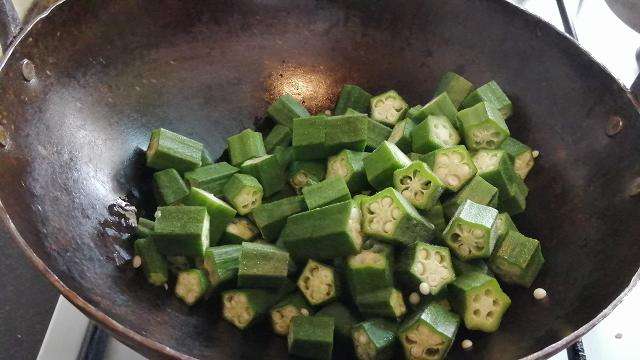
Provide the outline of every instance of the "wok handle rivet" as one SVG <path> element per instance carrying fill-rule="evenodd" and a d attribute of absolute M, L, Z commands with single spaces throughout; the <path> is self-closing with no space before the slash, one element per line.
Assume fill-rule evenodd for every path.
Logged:
<path fill-rule="evenodd" d="M 21 61 L 21 70 L 23 77 L 26 82 L 30 82 L 34 80 L 36 76 L 35 67 L 33 63 L 29 60 L 25 59 Z"/>
<path fill-rule="evenodd" d="M 606 132 L 607 136 L 613 136 L 620 132 L 622 129 L 624 124 L 622 118 L 618 116 L 610 116 L 607 123 Z"/>

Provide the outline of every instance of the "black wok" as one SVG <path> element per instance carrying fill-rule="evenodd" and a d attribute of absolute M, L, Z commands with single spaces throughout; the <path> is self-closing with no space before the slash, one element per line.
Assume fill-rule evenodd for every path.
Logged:
<path fill-rule="evenodd" d="M 510 359 L 520 357 L 547 357 L 574 342 L 614 308 L 638 277 L 640 261 L 640 222 L 636 216 L 640 199 L 629 195 L 640 172 L 640 118 L 627 90 L 571 40 L 541 20 L 500 0 L 398 1 L 287 1 L 265 0 L 208 1 L 204 0 L 114 1 L 70 0 L 59 5 L 15 42 L 0 74 L 0 124 L 9 137 L 0 153 L 0 217 L 29 258 L 69 300 L 122 341 L 152 356 L 213 358 L 278 359 L 286 357 L 286 344 L 263 327 L 242 334 L 221 320 L 215 300 L 189 309 L 161 289 L 152 289 L 126 264 L 128 220 L 125 200 L 139 205 L 149 198 L 148 175 L 140 158 L 152 128 L 164 127 L 202 140 L 216 156 L 223 153 L 226 137 L 256 123 L 268 126 L 261 118 L 268 103 L 286 91 L 301 99 L 313 113 L 332 107 L 343 83 L 356 83 L 373 92 L 394 88 L 413 104 L 424 103 L 431 97 L 438 77 L 447 70 L 455 70 L 478 84 L 495 78 L 514 101 L 516 114 L 508 122 L 513 133 L 542 153 L 528 182 L 531 190 L 527 212 L 516 219 L 521 231 L 541 240 L 547 262 L 534 286 L 546 288 L 550 295 L 549 303 L 537 303 L 526 288 L 506 288 L 514 302 L 498 332 L 492 335 L 460 334 L 474 340 L 474 352 L 464 355 L 456 343 L 450 358 Z M 612 137 L 605 134 L 611 118 L 623 128 Z"/>

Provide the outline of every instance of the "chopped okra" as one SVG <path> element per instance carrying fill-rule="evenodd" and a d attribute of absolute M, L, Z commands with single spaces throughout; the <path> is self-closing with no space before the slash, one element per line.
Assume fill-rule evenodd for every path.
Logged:
<path fill-rule="evenodd" d="M 207 248 L 200 262 L 199 266 L 206 274 L 209 281 L 210 287 L 215 288 L 220 284 L 232 281 L 236 279 L 238 273 L 239 263 L 239 259 L 242 248 L 240 245 L 221 245 Z"/>
<path fill-rule="evenodd" d="M 272 328 L 277 335 L 283 336 L 287 336 L 289 331 L 292 319 L 297 316 L 308 316 L 313 313 L 313 309 L 307 302 L 303 295 L 298 292 L 294 292 L 286 297 L 273 307 L 270 312 Z"/>
<path fill-rule="evenodd" d="M 496 244 L 495 248 L 497 249 L 506 236 L 509 231 L 513 231 L 518 232 L 518 230 L 515 224 L 511 218 L 508 213 L 504 212 L 499 214 L 496 218 L 496 227 L 497 237 Z"/>
<path fill-rule="evenodd" d="M 452 218 L 459 206 L 467 200 L 471 200 L 478 204 L 490 206 L 495 208 L 497 205 L 498 193 L 498 189 L 478 175 L 476 175 L 473 179 L 466 184 L 458 193 L 443 204 L 445 214 L 448 218 Z"/>
<path fill-rule="evenodd" d="M 413 119 L 423 106 L 421 105 L 415 105 L 407 110 L 406 117 L 410 119 Z"/>
<path fill-rule="evenodd" d="M 515 231 L 509 231 L 503 240 L 493 253 L 489 262 L 491 268 L 496 275 L 503 281 L 507 283 L 520 285 L 526 287 L 530 287 L 535 279 L 543 264 L 544 260 L 538 240 L 527 237 Z"/>
<path fill-rule="evenodd" d="M 412 162 L 397 146 L 385 140 L 382 145 L 363 159 L 365 173 L 369 183 L 375 188 L 380 190 L 393 185 L 393 175 L 395 170 L 408 166 Z"/>
<path fill-rule="evenodd" d="M 326 168 L 326 178 L 340 177 L 343 178 L 347 185 L 349 190 L 354 193 L 361 191 L 367 188 L 368 184 L 364 168 L 364 164 L 363 159 L 370 153 L 362 152 L 358 152 L 350 150 L 343 150 L 337 154 L 328 158 Z"/>
<path fill-rule="evenodd" d="M 479 103 L 458 113 L 462 128 L 462 132 L 468 148 L 472 150 L 489 149 L 495 149 L 499 147 L 506 138 L 510 136 L 510 132 L 500 112 L 491 104 L 484 102 Z"/>
<path fill-rule="evenodd" d="M 464 145 L 459 145 L 453 147 L 436 150 L 426 155 L 425 160 L 427 164 L 440 179 L 447 189 L 455 192 L 461 188 L 470 180 L 475 176 L 477 170 L 472 160 L 471 156 Z"/>
<path fill-rule="evenodd" d="M 239 329 L 242 330 L 262 319 L 273 305 L 278 301 L 281 295 L 277 292 L 267 289 L 237 289 L 226 291 L 222 293 L 222 308 L 223 317 Z"/>
<path fill-rule="evenodd" d="M 426 119 L 415 127 L 411 133 L 412 143 L 411 151 L 418 153 L 427 153 L 438 149 L 450 147 L 457 145 L 461 140 L 458 132 L 448 119 L 447 117 L 439 115 L 429 115 Z"/>
<path fill-rule="evenodd" d="M 263 237 L 268 240 L 277 240 L 289 217 L 307 210 L 303 196 L 292 196 L 269 203 L 261 205 L 253 210 L 252 217 L 255 223 Z"/>
<path fill-rule="evenodd" d="M 363 249 L 360 253 L 348 257 L 346 261 L 346 278 L 352 296 L 356 296 L 380 289 L 393 287 L 393 250 L 391 246 L 386 244 L 373 241 L 363 245 Z"/>
<path fill-rule="evenodd" d="M 446 227 L 447 223 L 445 219 L 443 205 L 439 202 L 438 202 L 428 210 L 424 211 L 419 211 L 422 216 L 428 221 L 433 224 L 438 235 L 441 235 Z"/>
<path fill-rule="evenodd" d="M 257 179 L 252 176 L 243 174 L 234 174 L 227 183 L 224 188 L 224 193 L 225 197 L 236 210 L 239 215 L 246 215 L 262 203 L 263 189 Z"/>
<path fill-rule="evenodd" d="M 353 326 L 357 324 L 358 321 L 356 317 L 346 306 L 339 302 L 334 302 L 321 308 L 315 315 L 317 317 L 328 317 L 334 319 L 334 328 L 336 340 L 341 344 L 347 344 L 351 338 L 351 333 Z"/>
<path fill-rule="evenodd" d="M 456 106 L 454 107 L 459 108 L 464 99 L 469 95 L 473 88 L 473 84 L 463 77 L 453 72 L 446 72 L 440 79 L 436 88 L 435 94 L 436 96 L 442 93 L 447 93 L 451 101 Z"/>
<path fill-rule="evenodd" d="M 485 102 L 489 103 L 497 109 L 498 109 L 504 119 L 506 119 L 510 117 L 513 111 L 512 103 L 500 87 L 495 81 L 490 81 L 490 82 L 479 87 L 468 95 L 461 104 L 463 108 L 469 108 L 481 102 Z"/>
<path fill-rule="evenodd" d="M 139 218 L 138 218 L 136 230 L 136 235 L 140 238 L 144 238 L 151 237 L 154 229 L 155 227 L 155 222 L 151 220 L 141 217 Z"/>
<path fill-rule="evenodd" d="M 380 317 L 398 320 L 406 313 L 407 309 L 401 292 L 394 288 L 386 288 L 374 291 L 357 295 L 355 297 L 356 304 L 361 314 L 367 317 Z"/>
<path fill-rule="evenodd" d="M 367 141 L 368 116 L 364 115 L 341 115 L 337 116 L 328 117 L 324 123 L 325 129 L 325 142 L 324 146 L 327 155 L 333 155 L 345 149 L 357 151 L 364 151 Z"/>
<path fill-rule="evenodd" d="M 444 287 L 455 279 L 455 275 L 451 261 L 451 256 L 448 248 L 429 244 L 417 241 L 403 250 L 398 261 L 397 270 L 399 279 L 413 290 L 422 287 L 421 291 L 428 286 L 426 293 L 434 295 L 439 293 Z"/>
<path fill-rule="evenodd" d="M 267 110 L 268 115 L 278 123 L 286 127 L 291 128 L 292 126 L 293 119 L 300 118 L 309 117 L 310 115 L 303 105 L 301 104 L 289 94 L 284 94 L 277 99 Z"/>
<path fill-rule="evenodd" d="M 487 264 L 483 259 L 476 259 L 465 261 L 460 260 L 456 258 L 453 258 L 452 261 L 453 268 L 458 276 L 471 272 L 477 272 L 491 276 L 493 275 Z"/>
<path fill-rule="evenodd" d="M 391 322 L 379 319 L 365 321 L 354 326 L 352 333 L 352 339 L 356 356 L 360 360 L 384 360 L 393 359 L 397 338 L 396 331 L 397 325 Z"/>
<path fill-rule="evenodd" d="M 310 210 L 350 200 L 351 196 L 349 189 L 345 181 L 342 177 L 330 177 L 318 183 L 306 187 L 301 190 L 308 209 Z"/>
<path fill-rule="evenodd" d="M 365 149 L 368 151 L 372 151 L 379 147 L 382 142 L 386 141 L 390 136 L 392 132 L 392 129 L 368 117 L 367 118 L 367 127 L 366 142 Z"/>
<path fill-rule="evenodd" d="M 262 134 L 246 128 L 245 130 L 228 138 L 227 141 L 230 159 L 232 165 L 237 166 L 248 160 L 263 156 L 267 153 L 264 144 Z"/>
<path fill-rule="evenodd" d="M 392 126 L 402 119 L 409 106 L 399 94 L 395 90 L 391 90 L 382 94 L 372 97 L 370 101 L 371 109 L 371 116 L 373 120 Z"/>
<path fill-rule="evenodd" d="M 205 273 L 198 269 L 190 269 L 182 271 L 178 274 L 175 289 L 175 295 L 182 300 L 188 305 L 193 305 L 202 298 L 206 294 L 209 287 L 209 281 Z"/>
<path fill-rule="evenodd" d="M 266 197 L 270 196 L 283 189 L 285 182 L 285 175 L 282 167 L 277 159 L 274 155 L 265 155 L 250 159 L 242 163 L 240 170 L 243 173 L 255 177 L 262 186 L 264 195 Z"/>
<path fill-rule="evenodd" d="M 526 206 L 526 198 L 528 190 L 521 177 L 515 171 L 507 153 L 503 150 L 480 150 L 474 155 L 473 160 L 478 170 L 478 175 L 497 188 L 499 192 L 498 201 L 498 207 L 501 211 L 505 211 L 512 215 L 522 212 Z"/>
<path fill-rule="evenodd" d="M 201 159 L 203 147 L 202 143 L 193 140 L 165 129 L 160 128 L 152 131 L 149 145 L 146 154 L 146 165 L 157 170 L 161 170 L 173 168 L 182 173 L 200 167 L 202 163 Z"/>
<path fill-rule="evenodd" d="M 210 217 L 209 238 L 211 245 L 215 245 L 219 240 L 228 225 L 236 215 L 236 210 L 223 201 L 219 199 L 214 195 L 200 189 L 192 187 L 190 193 L 183 201 L 185 205 L 201 206 L 205 207 Z"/>
<path fill-rule="evenodd" d="M 155 286 L 161 286 L 167 283 L 169 277 L 168 272 L 168 266 L 166 258 L 158 251 L 153 240 L 149 238 L 142 238 L 135 241 L 134 245 L 135 255 L 141 259 L 142 267 L 148 282 Z"/>
<path fill-rule="evenodd" d="M 447 226 L 444 232 L 444 240 L 449 247 L 460 260 L 467 260 L 481 258 L 487 258 L 492 254 L 497 237 L 497 233 L 495 229 L 496 218 L 498 214 L 497 210 L 488 206 L 477 204 L 470 200 L 466 200 L 458 209 Z"/>
<path fill-rule="evenodd" d="M 334 319 L 327 317 L 298 316 L 293 318 L 287 338 L 289 354 L 309 359 L 320 360 L 330 360 L 332 356 L 333 346 L 334 324 Z"/>
<path fill-rule="evenodd" d="M 399 169 L 394 172 L 394 188 L 417 209 L 427 210 L 437 204 L 440 197 L 444 190 L 444 185 L 436 175 L 430 170 L 426 164 L 421 161 L 414 161 L 409 166 Z"/>
<path fill-rule="evenodd" d="M 334 111 L 334 115 L 342 115 L 348 111 L 348 109 L 352 109 L 357 112 L 364 113 L 368 112 L 372 95 L 358 86 L 348 84 L 343 86 Z"/>
<path fill-rule="evenodd" d="M 168 206 L 166 207 L 159 207 L 156 213 L 156 218 L 153 236 L 154 243 L 160 252 L 165 255 L 190 256 L 201 256 L 209 245 L 210 233 L 209 229 L 210 225 L 210 218 L 206 208 L 201 206 Z"/>
<path fill-rule="evenodd" d="M 174 169 L 166 169 L 155 173 L 154 173 L 153 177 L 155 197 L 159 205 L 173 205 L 185 197 L 189 194 L 189 190 L 179 173 Z"/>
<path fill-rule="evenodd" d="M 294 159 L 299 160 L 312 160 L 323 159 L 328 156 L 325 145 L 326 133 L 326 126 L 327 116 L 323 115 L 318 115 L 305 118 L 297 118 L 293 120 L 292 135 L 292 143 Z"/>
<path fill-rule="evenodd" d="M 437 360 L 444 359 L 450 348 L 453 342 L 460 324 L 460 320 L 459 316 L 436 303 L 431 303 L 417 312 L 402 323 L 397 333 L 403 348 L 406 359 L 413 360 Z"/>
<path fill-rule="evenodd" d="M 287 279 L 288 270 L 289 254 L 273 245 L 245 242 L 240 246 L 242 247 L 239 260 L 238 281 L 238 287 L 261 288 L 275 288 L 279 287 L 285 283 Z"/>
<path fill-rule="evenodd" d="M 205 148 L 203 148 L 201 156 L 201 166 L 205 166 L 212 165 L 214 162 L 214 158 L 213 160 L 212 156 L 209 151 Z"/>
<path fill-rule="evenodd" d="M 311 305 L 316 306 L 326 304 L 335 300 L 338 298 L 340 287 L 338 276 L 334 268 L 330 266 L 322 264 L 313 260 L 309 260 L 298 280 L 297 285 L 300 290 Z"/>
<path fill-rule="evenodd" d="M 273 151 L 273 154 L 276 158 L 283 169 L 287 169 L 293 160 L 294 154 L 293 147 L 290 146 L 286 147 L 280 146 L 276 146 Z"/>
<path fill-rule="evenodd" d="M 232 220 L 227 226 L 224 232 L 220 241 L 220 244 L 240 244 L 243 242 L 249 242 L 255 240 L 259 234 L 259 230 L 249 219 L 242 217 L 237 217 Z"/>
<path fill-rule="evenodd" d="M 191 187 L 195 187 L 213 194 L 216 196 L 222 196 L 223 192 L 224 186 L 231 176 L 239 171 L 239 169 L 225 162 L 219 162 L 208 166 L 204 166 L 184 174 L 185 179 Z"/>
<path fill-rule="evenodd" d="M 294 161 L 289 165 L 288 174 L 289 183 L 297 193 L 301 193 L 302 188 L 324 180 L 326 175 L 325 170 L 326 166 L 324 161 L 308 160 L 306 161 Z"/>
<path fill-rule="evenodd" d="M 394 144 L 401 150 L 404 152 L 409 152 L 412 147 L 412 133 L 415 127 L 415 123 L 408 117 L 403 120 L 398 122 L 393 128 L 389 136 L 387 141 Z"/>
<path fill-rule="evenodd" d="M 286 147 L 291 145 L 291 139 L 292 135 L 290 127 L 285 126 L 277 123 L 264 139 L 264 143 L 265 149 L 267 153 L 272 153 L 276 146 L 282 146 Z"/>
<path fill-rule="evenodd" d="M 462 130 L 462 128 L 458 116 L 457 108 L 453 103 L 447 93 L 441 93 L 434 98 L 420 109 L 412 118 L 412 119 L 417 125 L 426 120 L 429 115 L 434 115 L 445 116 L 456 129 Z"/>
<path fill-rule="evenodd" d="M 501 289 L 496 279 L 487 275 L 476 272 L 471 272 L 459 276 L 453 283 L 449 285 L 450 300 L 453 308 L 462 318 L 467 329 L 472 330 L 477 330 L 485 332 L 493 332 L 497 330 L 504 314 L 511 304 L 511 300 Z"/>
<path fill-rule="evenodd" d="M 509 137 L 501 144 L 500 149 L 506 151 L 512 161 L 515 172 L 524 180 L 535 163 L 533 151 L 530 147 L 512 137 Z"/>

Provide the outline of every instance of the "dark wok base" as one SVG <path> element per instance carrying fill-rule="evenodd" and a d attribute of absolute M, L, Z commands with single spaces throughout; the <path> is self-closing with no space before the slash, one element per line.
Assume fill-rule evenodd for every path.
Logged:
<path fill-rule="evenodd" d="M 451 68 L 479 84 L 495 78 L 514 100 L 516 114 L 508 122 L 515 136 L 541 150 L 540 160 L 529 179 L 531 194 L 526 214 L 516 219 L 522 232 L 541 239 L 547 263 L 535 285 L 547 288 L 550 303 L 536 303 L 528 289 L 506 288 L 514 303 L 497 334 L 489 335 L 461 333 L 458 339 L 471 338 L 475 345 L 472 353 L 464 356 L 457 341 L 450 357 L 454 359 L 472 355 L 488 359 L 511 359 L 535 353 L 570 335 L 604 311 L 632 281 L 640 263 L 640 223 L 636 214 L 640 200 L 627 195 L 629 185 L 640 173 L 640 131 L 637 113 L 622 86 L 570 41 L 546 24 L 499 0 L 397 1 L 212 1 L 172 0 L 150 1 L 73 1 L 60 6 L 21 41 L 4 68 L 0 85 L 0 124 L 9 132 L 10 146 L 0 152 L 0 214 L 8 224 L 7 213 L 20 235 L 14 234 L 38 267 L 76 304 L 127 343 L 157 356 L 185 354 L 206 359 L 285 359 L 285 341 L 272 335 L 264 326 L 242 334 L 221 320 L 215 300 L 189 309 L 163 290 L 150 288 L 128 265 L 117 266 L 124 258 L 126 223 L 121 223 L 116 199 L 128 193 L 130 198 L 145 197 L 148 177 L 139 160 L 151 129 L 162 126 L 204 141 L 216 156 L 223 152 L 226 137 L 254 123 L 272 99 L 289 91 L 315 113 L 333 106 L 342 83 L 356 83 L 375 93 L 393 87 L 412 104 L 424 103 L 431 97 L 438 77 Z M 624 119 L 624 130 L 613 138 L 605 136 L 606 121 L 614 114 Z M 27 84 L 22 77 L 19 63 L 24 57 L 34 61 L 37 79 Z M 578 337 L 579 333 L 546 351 L 554 352 Z"/>

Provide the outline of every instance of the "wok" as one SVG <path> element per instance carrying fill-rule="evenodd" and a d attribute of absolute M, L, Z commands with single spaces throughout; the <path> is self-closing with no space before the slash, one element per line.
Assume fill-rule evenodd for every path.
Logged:
<path fill-rule="evenodd" d="M 101 1 L 77 0 L 62 2 L 17 38 L 2 65 L 0 88 L 0 123 L 7 135 L 0 157 L 0 217 L 28 258 L 72 303 L 119 339 L 152 357 L 278 359 L 286 357 L 286 344 L 263 326 L 242 334 L 222 320 L 215 299 L 190 309 L 161 289 L 153 289 L 137 276 L 127 261 L 130 202 L 144 212 L 151 197 L 142 155 L 152 128 L 165 127 L 203 141 L 215 156 L 223 154 L 226 137 L 250 126 L 270 126 L 262 118 L 268 103 L 287 91 L 304 102 L 312 113 L 331 108 L 343 83 L 356 83 L 375 93 L 393 87 L 412 104 L 424 103 L 431 97 L 438 77 L 448 69 L 461 73 L 478 85 L 495 78 L 515 103 L 515 115 L 508 121 L 513 134 L 542 152 L 528 182 L 531 189 L 527 211 L 516 219 L 521 231 L 541 240 L 547 263 L 534 285 L 548 290 L 549 302 L 536 302 L 528 289 L 506 287 L 513 302 L 498 333 L 487 335 L 463 332 L 459 338 L 473 338 L 474 352 L 464 355 L 456 342 L 449 358 L 513 359 L 547 357 L 576 341 L 614 308 L 638 278 L 640 223 L 637 219 L 638 197 L 631 196 L 640 172 L 640 118 L 628 91 L 574 42 L 544 22 L 501 0 L 398 1 L 218 0 Z M 344 350 L 335 356 L 348 357 Z"/>

